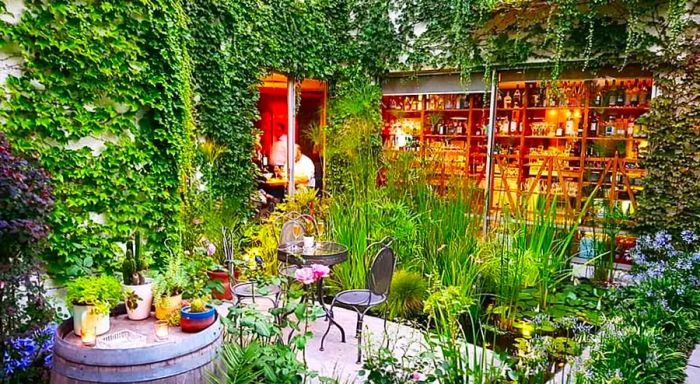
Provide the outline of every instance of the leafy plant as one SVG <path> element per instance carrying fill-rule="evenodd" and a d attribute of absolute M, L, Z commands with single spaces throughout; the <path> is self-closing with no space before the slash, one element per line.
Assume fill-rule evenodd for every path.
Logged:
<path fill-rule="evenodd" d="M 120 283 L 115 277 L 103 275 L 101 276 L 85 276 L 77 278 L 67 283 L 66 288 L 66 302 L 75 305 L 87 305 L 93 307 L 92 312 L 96 314 L 108 314 L 110 310 L 118 304 L 122 298 L 121 287 Z"/>
<path fill-rule="evenodd" d="M 183 268 L 180 256 L 171 254 L 167 258 L 167 263 L 163 271 L 159 272 L 155 275 L 152 289 L 154 298 L 154 304 L 158 306 L 162 299 L 167 297 L 174 296 L 182 293 L 187 286 L 188 282 L 188 278 Z"/>

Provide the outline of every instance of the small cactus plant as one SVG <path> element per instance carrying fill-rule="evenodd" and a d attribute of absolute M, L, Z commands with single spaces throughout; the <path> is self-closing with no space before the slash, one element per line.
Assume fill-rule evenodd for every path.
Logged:
<path fill-rule="evenodd" d="M 141 239 L 140 232 L 135 230 L 133 240 L 129 240 L 126 245 L 126 254 L 122 264 L 122 272 L 125 285 L 141 285 L 146 284 L 144 273 L 148 267 L 145 257 L 142 252 Z"/>
<path fill-rule="evenodd" d="M 194 298 L 190 303 L 190 312 L 197 313 L 206 311 L 205 310 L 206 304 L 204 300 L 201 298 Z"/>

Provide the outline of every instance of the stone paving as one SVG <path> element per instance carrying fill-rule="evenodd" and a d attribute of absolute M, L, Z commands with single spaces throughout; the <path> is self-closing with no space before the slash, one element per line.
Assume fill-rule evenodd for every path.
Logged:
<path fill-rule="evenodd" d="M 687 378 L 685 382 L 687 384 L 700 384 L 700 344 L 698 344 L 695 349 L 692 353 L 688 361 L 686 369 Z"/>

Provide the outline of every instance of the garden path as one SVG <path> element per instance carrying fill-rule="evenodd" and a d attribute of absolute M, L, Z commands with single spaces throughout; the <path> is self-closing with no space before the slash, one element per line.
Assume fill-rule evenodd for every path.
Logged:
<path fill-rule="evenodd" d="M 356 364 L 357 348 L 357 340 L 354 336 L 356 325 L 356 315 L 354 311 L 341 308 L 335 308 L 335 320 L 344 328 L 346 335 L 346 343 L 342 343 L 340 333 L 336 327 L 332 327 L 324 343 L 325 351 L 319 351 L 321 339 L 328 325 L 323 317 L 309 324 L 309 329 L 314 335 L 308 344 L 306 350 L 306 360 L 309 368 L 317 372 L 322 376 L 337 379 L 340 384 L 350 384 L 363 382 L 357 376 L 363 364 Z M 414 355 L 421 351 L 426 349 L 422 332 L 410 326 L 389 321 L 387 325 L 387 339 L 384 338 L 384 323 L 383 319 L 367 315 L 364 320 L 363 339 L 363 359 L 367 354 L 365 345 L 375 349 L 388 341 L 390 350 L 399 359 L 405 355 Z M 469 344 L 467 347 L 476 354 L 478 360 L 481 356 L 483 349 Z M 486 350 L 485 361 L 492 361 L 493 355 L 490 350 Z M 259 307 L 265 307 L 264 301 L 258 301 Z M 319 383 L 315 379 L 312 383 Z M 220 309 L 220 313 L 226 313 Z"/>
<path fill-rule="evenodd" d="M 690 357 L 688 361 L 688 365 L 686 367 L 686 372 L 687 376 L 685 384 L 700 384 L 700 343 L 695 348 Z"/>

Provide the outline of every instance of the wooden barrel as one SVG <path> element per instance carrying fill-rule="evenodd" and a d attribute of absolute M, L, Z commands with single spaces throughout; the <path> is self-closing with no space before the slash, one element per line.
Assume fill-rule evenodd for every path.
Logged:
<path fill-rule="evenodd" d="M 141 347 L 122 349 L 106 349 L 98 348 L 87 348 L 80 345 L 79 340 L 73 333 L 73 323 L 71 318 L 57 327 L 50 384 L 107 383 L 156 383 L 160 384 L 207 383 L 208 379 L 220 366 L 218 354 L 223 338 L 221 325 L 218 316 L 213 325 L 198 333 L 190 334 L 181 332 L 179 328 L 171 327 L 169 341 L 156 343 L 154 333 L 154 318 L 141 321 L 133 321 L 126 319 L 124 305 L 117 309 L 117 316 L 112 317 L 112 327 L 108 335 L 123 329 L 130 329 L 147 337 L 147 343 Z"/>

